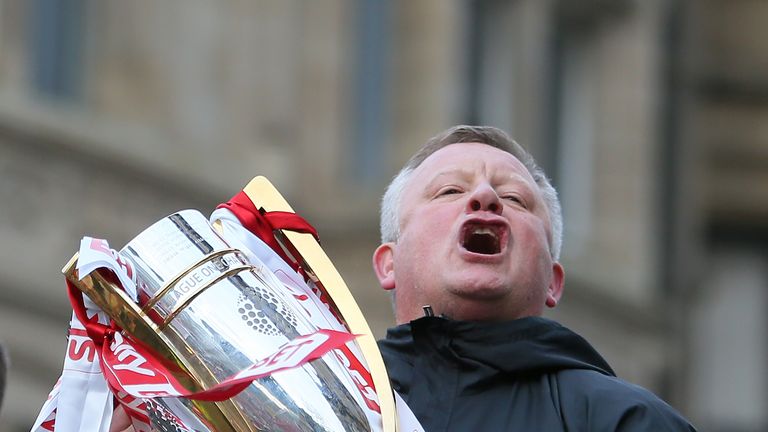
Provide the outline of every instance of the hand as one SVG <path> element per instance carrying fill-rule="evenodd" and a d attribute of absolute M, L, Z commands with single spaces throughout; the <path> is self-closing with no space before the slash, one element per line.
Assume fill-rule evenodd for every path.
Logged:
<path fill-rule="evenodd" d="M 113 415 L 110 427 L 109 432 L 133 432 L 134 430 L 132 426 L 130 418 L 126 412 L 122 405 L 118 405 L 116 409 L 113 411 Z"/>

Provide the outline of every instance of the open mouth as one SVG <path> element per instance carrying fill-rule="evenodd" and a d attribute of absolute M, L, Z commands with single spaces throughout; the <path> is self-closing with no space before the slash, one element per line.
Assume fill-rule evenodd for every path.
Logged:
<path fill-rule="evenodd" d="M 463 228 L 461 238 L 461 246 L 469 252 L 486 255 L 494 255 L 500 253 L 503 239 L 505 231 L 502 226 L 489 224 L 468 223 Z"/>

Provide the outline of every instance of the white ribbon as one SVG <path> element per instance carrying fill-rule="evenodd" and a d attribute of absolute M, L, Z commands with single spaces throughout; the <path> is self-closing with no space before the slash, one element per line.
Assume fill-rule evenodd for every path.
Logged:
<path fill-rule="evenodd" d="M 52 431 L 54 426 L 58 401 L 60 384 L 61 382 L 61 376 L 49 394 L 49 395 L 32 427 L 31 432 L 37 432 Z"/>
<path fill-rule="evenodd" d="M 73 313 L 70 325 L 70 332 L 65 360 L 61 377 L 53 389 L 31 429 L 32 432 L 53 431 L 67 432 L 82 431 L 108 432 L 113 412 L 112 397 L 101 371 L 95 346 L 84 332 L 84 327 Z M 96 312 L 95 306 L 86 299 L 86 306 L 89 316 L 98 315 L 99 322 L 107 324 L 107 318 L 102 312 Z"/>

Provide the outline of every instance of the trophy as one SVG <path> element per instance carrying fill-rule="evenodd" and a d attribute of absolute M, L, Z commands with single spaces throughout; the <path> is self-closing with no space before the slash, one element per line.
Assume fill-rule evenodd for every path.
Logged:
<path fill-rule="evenodd" d="M 271 239 L 274 257 L 283 256 L 280 266 L 297 269 L 305 277 L 297 284 L 298 273 L 275 269 L 233 236 L 226 236 L 227 219 L 209 220 L 197 211 L 185 210 L 173 214 L 150 226 L 121 249 L 118 256 L 136 282 L 135 293 L 127 292 L 114 274 L 101 268 L 80 275 L 77 255 L 62 269 L 68 281 L 102 309 L 121 330 L 121 335 L 151 353 L 182 386 L 194 394 L 216 386 L 294 340 L 334 325 L 357 335 L 357 339 L 308 363 L 255 380 L 234 396 L 220 401 L 179 397 L 160 397 L 145 400 L 152 429 L 170 431 L 169 418 L 183 421 L 187 430 L 214 431 L 396 431 L 397 425 L 393 396 L 381 357 L 365 320 L 345 284 L 312 234 L 276 229 Z M 258 176 L 242 190 L 260 216 L 275 212 L 293 215 L 292 209 L 266 179 Z M 319 295 L 309 299 L 296 288 L 303 282 Z"/>

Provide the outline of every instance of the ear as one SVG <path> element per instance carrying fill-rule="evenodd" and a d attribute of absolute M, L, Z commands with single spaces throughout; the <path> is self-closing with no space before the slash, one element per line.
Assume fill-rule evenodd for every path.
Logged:
<path fill-rule="evenodd" d="M 380 284 L 383 289 L 387 290 L 391 290 L 395 288 L 394 257 L 394 243 L 383 243 L 375 251 L 373 255 L 373 267 Z"/>
<path fill-rule="evenodd" d="M 564 284 L 564 268 L 560 263 L 554 262 L 552 270 L 552 279 L 547 290 L 547 295 L 545 303 L 547 307 L 553 308 L 555 307 L 563 294 Z"/>

